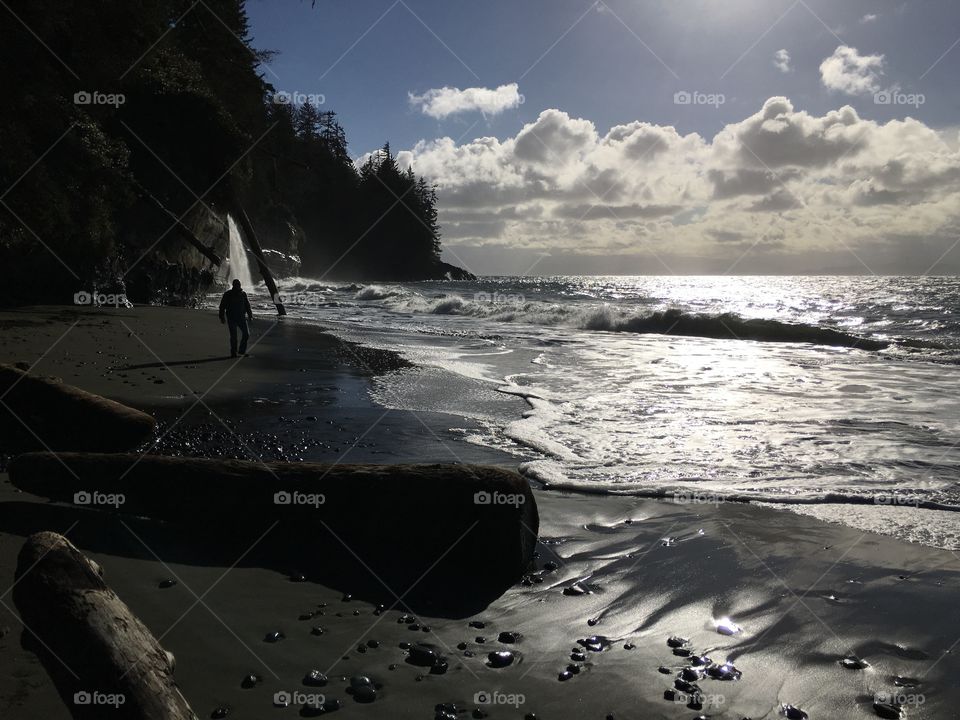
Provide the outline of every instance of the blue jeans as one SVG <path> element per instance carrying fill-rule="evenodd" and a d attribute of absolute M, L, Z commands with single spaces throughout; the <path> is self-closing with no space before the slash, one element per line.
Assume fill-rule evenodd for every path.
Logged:
<path fill-rule="evenodd" d="M 249 335 L 247 323 L 245 318 L 235 319 L 227 317 L 227 322 L 229 330 L 231 356 L 236 356 L 238 352 L 237 339 L 237 332 L 239 328 L 241 334 L 239 348 L 239 354 L 246 354 Z"/>

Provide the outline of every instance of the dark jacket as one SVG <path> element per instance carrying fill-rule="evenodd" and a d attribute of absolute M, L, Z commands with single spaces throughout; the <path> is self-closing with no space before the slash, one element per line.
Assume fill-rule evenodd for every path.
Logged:
<path fill-rule="evenodd" d="M 245 315 L 252 320 L 252 310 L 245 292 L 241 289 L 234 289 L 232 288 L 223 294 L 219 308 L 219 316 L 221 320 L 228 319 L 232 321 L 242 321 Z"/>

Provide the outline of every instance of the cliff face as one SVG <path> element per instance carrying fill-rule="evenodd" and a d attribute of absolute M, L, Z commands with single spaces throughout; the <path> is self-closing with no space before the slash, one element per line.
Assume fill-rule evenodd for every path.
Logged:
<path fill-rule="evenodd" d="M 175 230 L 171 230 L 164 236 L 160 235 L 171 225 L 151 224 L 149 228 L 134 226 L 125 240 L 128 249 L 127 268 L 123 277 L 127 299 L 136 304 L 162 304 L 191 306 L 197 304 L 205 292 L 209 291 L 216 281 L 218 268 L 191 245 L 179 239 Z M 229 250 L 229 238 L 225 214 L 199 205 L 183 220 L 202 244 L 210 246 L 219 257 L 227 258 Z M 140 217 L 148 218 L 152 214 L 146 213 Z"/>

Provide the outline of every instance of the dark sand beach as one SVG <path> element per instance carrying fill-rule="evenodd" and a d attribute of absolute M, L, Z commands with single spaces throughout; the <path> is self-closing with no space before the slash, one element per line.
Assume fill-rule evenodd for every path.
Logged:
<path fill-rule="evenodd" d="M 0 646 L 0 713 L 4 717 L 51 720 L 71 717 L 36 657 L 21 646 L 23 630 L 10 598 L 17 553 L 28 535 L 41 529 L 61 532 L 101 567 L 106 581 L 176 658 L 176 680 L 199 718 L 228 707 L 231 719 L 290 716 L 307 710 L 273 708 L 275 693 L 290 692 L 294 706 L 312 692 L 341 700 L 343 717 L 638 718 L 782 718 L 877 718 L 880 696 L 897 695 L 908 718 L 960 718 L 960 664 L 955 647 L 960 631 L 960 561 L 954 554 L 769 508 L 733 503 L 675 503 L 630 497 L 562 493 L 534 488 L 540 519 L 537 567 L 474 616 L 413 614 L 400 589 L 365 581 L 363 589 L 291 580 L 290 570 L 265 562 L 258 549 L 269 527 L 232 528 L 249 539 L 230 552 L 203 546 L 159 523 L 58 504 L 15 490 L 4 473 L 0 487 L 0 575 L 4 580 Z M 42 307 L 0 313 L 0 358 L 152 413 L 159 420 L 157 453 L 339 462 L 469 462 L 514 467 L 516 458 L 458 440 L 468 420 L 440 413 L 385 411 L 370 400 L 366 391 L 372 373 L 403 372 L 406 363 L 391 354 L 350 346 L 312 327 L 260 319 L 254 324 L 250 359 L 225 359 L 225 335 L 212 312 L 160 308 L 101 310 Z M 378 689 L 372 704 L 347 691 L 355 676 L 368 676 Z M 447 658 L 447 671 L 439 674 L 412 662 L 427 651 L 420 644 Z M 303 684 L 311 669 L 328 676 L 325 686 Z M 334 558 L 350 550 L 324 544 L 313 551 Z M 374 522 L 357 506 L 357 523 Z M 264 639 L 277 631 L 285 636 L 276 643 Z M 410 523 L 430 521 L 411 512 Z"/>

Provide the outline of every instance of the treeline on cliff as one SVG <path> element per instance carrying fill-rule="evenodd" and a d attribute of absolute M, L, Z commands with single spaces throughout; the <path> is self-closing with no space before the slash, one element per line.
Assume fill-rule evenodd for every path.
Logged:
<path fill-rule="evenodd" d="M 451 268 L 440 262 L 435 190 L 424 179 L 398 166 L 387 145 L 358 170 L 348 154 L 346 135 L 335 114 L 308 101 L 300 104 L 265 80 L 260 69 L 270 54 L 252 47 L 243 0 L 72 0 L 9 0 L 0 10 L 0 55 L 4 101 L 0 109 L 0 269 L 6 302 L 57 301 L 90 287 L 127 293 L 134 301 L 183 301 L 210 281 L 209 264 L 185 240 L 174 219 L 180 219 L 202 241 L 226 233 L 220 217 L 239 205 L 250 215 L 263 246 L 301 255 L 304 274 L 334 278 L 416 279 L 442 277 Z"/>

